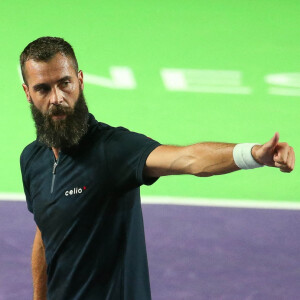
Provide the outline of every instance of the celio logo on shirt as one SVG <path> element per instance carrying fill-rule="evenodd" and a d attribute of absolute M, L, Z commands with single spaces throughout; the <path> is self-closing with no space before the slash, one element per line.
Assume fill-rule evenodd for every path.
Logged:
<path fill-rule="evenodd" d="M 77 194 L 81 194 L 85 189 L 86 191 L 86 186 L 83 186 L 83 188 L 80 188 L 76 187 L 72 189 L 65 192 L 65 196 L 69 196 Z"/>

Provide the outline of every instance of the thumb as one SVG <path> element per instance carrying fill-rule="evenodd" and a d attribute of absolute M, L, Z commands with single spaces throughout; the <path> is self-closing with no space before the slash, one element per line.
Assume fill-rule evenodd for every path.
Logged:
<path fill-rule="evenodd" d="M 279 138 L 279 134 L 277 131 L 272 138 L 266 143 L 265 143 L 264 147 L 265 147 L 271 150 L 274 150 L 277 144 L 278 144 Z"/>

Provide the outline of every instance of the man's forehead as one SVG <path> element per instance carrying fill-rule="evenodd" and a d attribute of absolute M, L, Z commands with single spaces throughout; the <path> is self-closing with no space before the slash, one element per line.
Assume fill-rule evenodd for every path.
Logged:
<path fill-rule="evenodd" d="M 72 61 L 70 58 L 62 54 L 58 53 L 54 57 L 47 61 L 38 61 L 33 59 L 29 59 L 25 64 L 25 69 L 26 77 L 28 82 L 33 81 L 35 82 L 40 81 L 49 81 L 61 78 L 67 76 L 72 76 L 76 75 Z"/>

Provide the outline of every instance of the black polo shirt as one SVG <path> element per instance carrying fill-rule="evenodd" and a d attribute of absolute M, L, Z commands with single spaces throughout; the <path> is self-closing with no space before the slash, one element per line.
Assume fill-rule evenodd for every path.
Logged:
<path fill-rule="evenodd" d="M 34 215 L 34 219 L 41 232 L 46 251 L 47 271 L 47 294 L 49 300 L 90 300 L 94 299 L 117 300 L 147 300 L 151 298 L 148 267 L 139 186 L 143 184 L 152 185 L 158 178 L 143 178 L 143 169 L 148 156 L 160 143 L 140 134 L 128 130 L 122 127 L 115 127 L 99 122 L 90 114 L 88 132 L 81 140 L 78 146 L 61 151 L 56 166 L 53 151 L 36 140 L 24 149 L 21 155 L 21 169 L 28 208 Z"/>

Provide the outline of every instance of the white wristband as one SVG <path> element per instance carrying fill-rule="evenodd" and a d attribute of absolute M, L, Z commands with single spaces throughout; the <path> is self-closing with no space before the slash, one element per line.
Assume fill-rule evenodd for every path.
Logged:
<path fill-rule="evenodd" d="M 242 143 L 236 145 L 233 150 L 233 156 L 235 164 L 241 169 L 251 169 L 261 167 L 265 166 L 261 164 L 260 164 L 254 160 L 254 159 L 251 153 L 251 149 L 256 145 L 260 145 L 261 144 L 251 143 Z"/>

